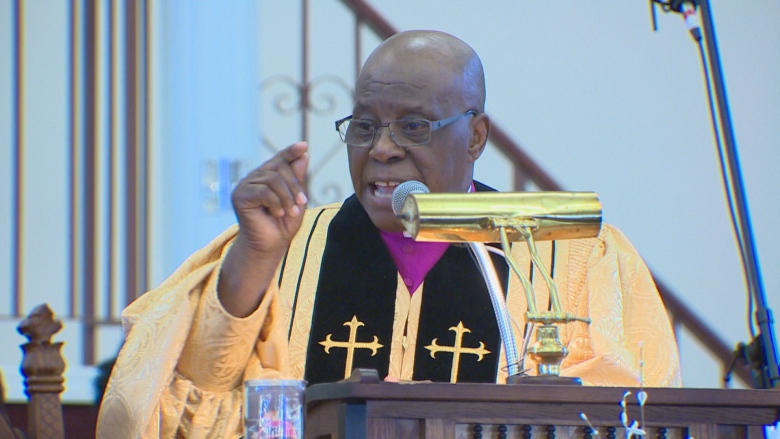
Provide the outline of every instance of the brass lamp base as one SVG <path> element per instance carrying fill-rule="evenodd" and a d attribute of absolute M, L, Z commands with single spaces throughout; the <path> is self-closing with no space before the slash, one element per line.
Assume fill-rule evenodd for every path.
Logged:
<path fill-rule="evenodd" d="M 557 385 L 578 386 L 582 386 L 582 382 L 580 378 L 576 377 L 570 377 L 549 375 L 537 376 L 528 376 L 514 375 L 507 378 L 507 384 L 518 385 Z"/>

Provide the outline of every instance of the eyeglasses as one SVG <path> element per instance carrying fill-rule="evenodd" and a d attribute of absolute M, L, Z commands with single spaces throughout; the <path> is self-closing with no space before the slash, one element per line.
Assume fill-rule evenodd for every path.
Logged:
<path fill-rule="evenodd" d="M 342 141 L 348 145 L 360 147 L 368 147 L 373 144 L 377 131 L 382 127 L 388 127 L 392 140 L 399 146 L 403 147 L 423 145 L 431 141 L 431 133 L 465 117 L 478 115 L 475 110 L 468 110 L 467 112 L 444 119 L 433 121 L 422 119 L 406 119 L 385 123 L 378 124 L 370 120 L 352 119 L 351 115 L 335 122 L 336 128 L 340 135 Z"/>

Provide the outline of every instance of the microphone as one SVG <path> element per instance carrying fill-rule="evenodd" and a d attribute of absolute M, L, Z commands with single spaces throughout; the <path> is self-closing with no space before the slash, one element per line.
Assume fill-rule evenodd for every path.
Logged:
<path fill-rule="evenodd" d="M 671 11 L 679 13 L 683 16 L 685 24 L 695 42 L 702 42 L 702 35 L 700 22 L 697 13 L 698 0 L 648 0 L 650 5 L 651 19 L 653 31 L 657 31 L 657 26 L 655 10 L 655 4 L 657 3 L 661 5 L 663 11 L 667 12 Z"/>
<path fill-rule="evenodd" d="M 392 205 L 393 213 L 400 218 L 402 215 L 401 211 L 404 202 L 407 196 L 412 193 L 418 194 L 429 193 L 430 191 L 426 185 L 421 182 L 414 180 L 408 180 L 398 185 L 393 192 L 392 199 Z"/>
<path fill-rule="evenodd" d="M 702 36 L 699 21 L 696 10 L 696 4 L 691 1 L 683 1 L 681 8 L 681 12 L 684 18 L 685 24 L 691 35 L 695 41 L 699 42 L 702 40 Z"/>
<path fill-rule="evenodd" d="M 510 241 L 523 241 L 529 232 L 536 241 L 596 237 L 600 233 L 602 218 L 601 204 L 595 192 L 515 192 L 437 193 L 426 193 L 407 191 L 401 194 L 402 185 L 398 186 L 400 209 L 394 211 L 410 236 L 419 241 L 468 242 L 501 242 L 501 229 L 506 232 Z"/>

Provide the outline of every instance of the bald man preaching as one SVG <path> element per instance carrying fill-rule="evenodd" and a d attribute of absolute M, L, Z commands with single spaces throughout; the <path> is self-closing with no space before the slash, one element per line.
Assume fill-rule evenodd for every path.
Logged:
<path fill-rule="evenodd" d="M 131 304 L 123 313 L 126 337 L 101 407 L 98 432 L 100 437 L 239 437 L 242 432 L 242 381 L 251 378 L 302 378 L 313 384 L 345 379 L 355 367 L 375 369 L 388 380 L 428 380 L 444 382 L 506 382 L 506 366 L 495 316 L 485 284 L 467 249 L 445 243 L 419 243 L 403 236 L 401 223 L 392 212 L 391 197 L 395 186 L 410 179 L 423 182 L 433 192 L 463 192 L 492 190 L 473 179 L 474 164 L 485 148 L 491 123 L 484 111 L 485 83 L 481 61 L 471 47 L 449 34 L 430 31 L 409 31 L 390 37 L 370 55 L 357 79 L 353 114 L 335 122 L 347 149 L 354 194 L 341 203 L 306 209 L 305 178 L 308 164 L 307 143 L 294 143 L 252 172 L 234 190 L 232 200 L 238 223 L 191 257 L 169 279 Z M 573 323 L 562 326 L 562 339 L 570 352 L 562 366 L 562 374 L 580 377 L 586 385 L 638 386 L 642 375 L 646 386 L 676 386 L 680 384 L 678 352 L 668 318 L 646 266 L 622 232 L 605 224 L 597 238 L 539 243 L 539 251 L 558 288 L 565 311 L 592 319 L 592 324 Z M 520 282 L 509 274 L 505 261 L 497 256 L 492 260 L 502 282 L 512 317 L 522 328 L 527 307 Z M 514 258 L 533 280 L 540 304 L 549 300 L 549 293 L 525 246 L 514 247 Z M 456 341 L 462 347 L 460 356 L 452 354 Z M 644 366 L 640 373 L 640 344 L 643 348 Z M 530 359 L 525 363 L 532 374 L 535 368 Z M 481 355 L 467 353 L 480 345 Z"/>

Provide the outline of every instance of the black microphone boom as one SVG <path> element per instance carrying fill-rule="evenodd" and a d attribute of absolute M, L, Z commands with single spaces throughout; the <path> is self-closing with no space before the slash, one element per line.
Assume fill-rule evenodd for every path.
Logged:
<path fill-rule="evenodd" d="M 705 80 L 711 76 L 717 103 L 718 118 L 713 115 L 713 129 L 719 153 L 725 188 L 738 244 L 749 296 L 756 306 L 755 317 L 759 327 L 759 333 L 749 345 L 739 344 L 736 355 L 745 359 L 751 365 L 753 376 L 753 388 L 780 388 L 780 370 L 778 366 L 776 338 L 774 334 L 774 322 L 771 310 L 768 308 L 757 257 L 736 146 L 713 21 L 710 10 L 709 0 L 650 0 L 652 4 L 659 3 L 664 11 L 672 11 L 685 14 L 686 6 L 701 7 L 702 25 L 711 75 L 707 75 L 707 63 L 702 53 L 702 59 L 705 70 Z M 700 46 L 702 40 L 694 34 L 696 40 Z M 720 141 L 720 133 L 723 137 L 723 146 Z"/>

